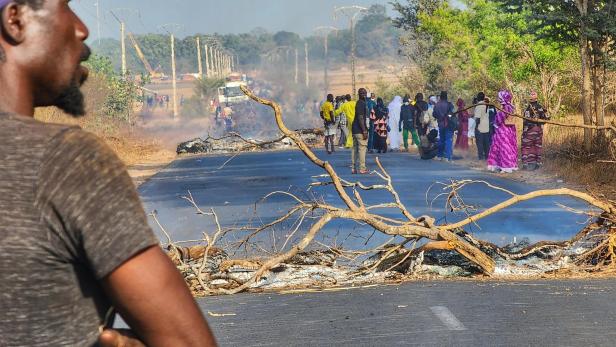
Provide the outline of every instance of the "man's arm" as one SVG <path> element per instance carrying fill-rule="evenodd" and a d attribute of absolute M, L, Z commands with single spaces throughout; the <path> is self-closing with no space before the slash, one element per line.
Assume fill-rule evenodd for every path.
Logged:
<path fill-rule="evenodd" d="M 215 346 L 216 342 L 202 314 L 180 274 L 164 252 L 157 246 L 153 246 L 138 254 L 121 265 L 102 280 L 103 287 L 119 313 L 140 339 L 148 346 Z"/>
<path fill-rule="evenodd" d="M 364 103 L 359 103 L 355 105 L 360 105 L 362 105 L 358 107 L 356 106 L 356 117 L 362 117 L 360 118 L 359 119 L 359 123 L 363 136 L 364 134 L 364 139 L 367 139 L 367 135 L 368 131 L 366 126 L 367 110 L 367 105 L 364 101 Z"/>

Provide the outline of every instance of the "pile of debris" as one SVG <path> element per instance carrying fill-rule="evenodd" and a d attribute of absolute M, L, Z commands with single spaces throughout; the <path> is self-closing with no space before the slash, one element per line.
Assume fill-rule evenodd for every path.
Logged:
<path fill-rule="evenodd" d="M 342 286 L 353 286 L 378 283 L 407 278 L 435 278 L 468 277 L 482 274 L 482 270 L 455 251 L 434 250 L 417 252 L 417 249 L 397 248 L 392 244 L 355 266 L 338 261 L 344 253 L 342 250 L 331 249 L 300 252 L 287 262 L 279 264 L 250 286 L 250 290 L 273 290 L 303 288 L 322 288 Z M 494 277 L 499 278 L 516 277 L 526 277 L 530 278 L 560 271 L 577 270 L 587 265 L 596 265 L 600 258 L 605 260 L 605 250 L 589 257 L 589 251 L 593 251 L 616 233 L 615 224 L 604 222 L 590 225 L 576 236 L 573 240 L 565 242 L 543 243 L 532 245 L 527 240 L 501 247 L 475 240 L 471 235 L 460 231 L 458 235 L 467 241 L 476 245 L 493 258 L 497 265 Z M 167 249 L 170 257 L 179 268 L 194 294 L 200 296 L 217 294 L 239 287 L 251 279 L 264 263 L 262 259 L 230 259 L 226 251 L 215 247 L 195 246 L 186 248 L 171 246 Z"/>
<path fill-rule="evenodd" d="M 176 149 L 177 154 L 222 154 L 243 152 L 281 150 L 288 150 L 296 148 L 292 140 L 287 137 L 283 137 L 273 140 L 262 140 L 249 138 L 245 138 L 238 134 L 232 133 L 220 138 L 207 137 L 206 139 L 198 138 L 188 141 L 180 143 Z M 322 132 L 318 129 L 297 130 L 301 135 L 303 140 L 310 146 L 318 146 L 322 141 Z"/>

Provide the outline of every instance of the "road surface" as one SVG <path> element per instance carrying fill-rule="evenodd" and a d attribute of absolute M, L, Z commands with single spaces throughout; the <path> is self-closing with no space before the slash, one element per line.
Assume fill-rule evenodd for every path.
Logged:
<path fill-rule="evenodd" d="M 276 196 L 254 205 L 271 191 L 290 191 L 304 198 L 317 198 L 338 206 L 342 206 L 339 198 L 331 187 L 307 190 L 308 185 L 316 180 L 312 176 L 323 174 L 322 170 L 311 163 L 298 150 L 285 152 L 251 153 L 242 154 L 221 167 L 229 160 L 230 156 L 189 157 L 178 160 L 139 188 L 147 212 L 157 211 L 160 220 L 175 240 L 187 240 L 202 239 L 204 230 L 212 235 L 215 228 L 214 219 L 195 214 L 195 209 L 181 197 L 190 193 L 204 210 L 215 209 L 223 226 L 239 226 L 266 223 L 284 215 L 293 202 L 289 197 Z M 501 178 L 483 172 L 441 162 L 419 160 L 414 156 L 403 153 L 389 153 L 381 157 L 382 163 L 391 175 L 402 200 L 414 215 L 430 214 L 440 220 L 457 221 L 465 216 L 445 213 L 445 197 L 434 199 L 442 190 L 438 182 L 448 182 L 454 179 L 484 180 L 517 193 L 527 193 L 535 188 L 530 185 Z M 480 238 L 502 245 L 525 238 L 531 241 L 568 239 L 580 230 L 586 220 L 585 216 L 565 211 L 559 204 L 578 209 L 586 209 L 586 205 L 572 199 L 547 197 L 524 202 L 480 221 L 477 226 L 472 225 L 467 229 Z M 333 222 L 320 234 L 319 241 L 345 240 L 343 246 L 354 249 L 380 245 L 388 239 L 385 235 L 376 234 L 367 245 L 365 240 L 374 230 L 348 222 Z M 476 184 L 461 191 L 466 203 L 482 208 L 489 207 L 508 198 L 508 194 Z M 343 178 L 350 180 L 359 179 L 366 184 L 383 183 L 377 176 L 351 176 L 349 166 L 349 152 L 340 152 L 328 158 Z M 362 193 L 365 202 L 373 204 L 392 201 L 389 194 L 380 190 Z M 269 233 L 260 239 L 265 248 L 272 248 L 272 238 Z M 399 217 L 397 210 L 379 211 L 391 217 Z M 374 169 L 374 157 L 369 157 L 369 166 Z M 276 234 L 276 243 L 285 236 Z"/>
<path fill-rule="evenodd" d="M 596 280 L 592 281 L 550 281 L 509 283 L 497 282 L 431 282 L 409 283 L 397 286 L 383 286 L 345 291 L 313 294 L 245 294 L 234 296 L 203 298 L 198 301 L 205 313 L 234 315 L 218 317 L 206 315 L 221 346 L 487 346 L 614 346 L 616 339 L 616 280 Z"/>
<path fill-rule="evenodd" d="M 198 300 L 222 346 L 378 346 L 401 345 L 434 346 L 614 346 L 616 319 L 615 280 L 569 281 L 539 281 L 514 283 L 471 281 L 419 282 L 314 294 L 244 294 L 233 296 L 204 298 Z M 147 211 L 155 210 L 174 240 L 200 239 L 203 231 L 212 232 L 214 225 L 211 219 L 200 215 L 181 197 L 189 191 L 204 210 L 212 208 L 218 212 L 224 226 L 239 225 L 252 221 L 266 222 L 284 212 L 289 199 L 275 198 L 258 205 L 257 214 L 253 211 L 255 202 L 271 191 L 283 190 L 324 199 L 329 203 L 341 205 L 330 187 L 307 192 L 306 188 L 321 171 L 313 166 L 298 152 L 244 153 L 221 167 L 230 157 L 189 157 L 178 160 L 139 188 Z M 558 240 L 567 239 L 578 231 L 584 218 L 563 210 L 557 203 L 580 209 L 586 208 L 584 204 L 565 198 L 543 198 L 521 204 L 481 221 L 472 231 L 480 237 L 502 244 L 524 237 L 534 241 L 542 239 Z M 407 154 L 395 153 L 382 156 L 383 163 L 390 172 L 404 202 L 415 215 L 428 213 L 439 218 L 445 217 L 443 198 L 427 204 L 438 193 L 433 189 L 426 200 L 426 190 L 436 182 L 445 182 L 451 179 L 481 179 L 518 193 L 532 191 L 532 186 L 441 162 L 425 162 Z M 502 201 L 507 195 L 477 185 L 463 191 L 467 203 L 485 207 Z M 347 151 L 328 158 L 345 179 L 359 178 L 349 175 Z M 346 247 L 361 247 L 365 241 L 361 237 L 372 230 L 359 228 L 352 231 L 358 236 L 345 243 Z M 324 231 L 325 237 L 346 232 L 348 224 L 340 223 Z M 364 196 L 369 203 L 386 202 L 384 193 L 370 193 Z M 367 184 L 379 182 L 376 177 L 360 177 Z M 272 238 L 264 238 L 263 245 L 271 246 Z M 448 220 L 452 221 L 463 217 L 449 215 Z"/>

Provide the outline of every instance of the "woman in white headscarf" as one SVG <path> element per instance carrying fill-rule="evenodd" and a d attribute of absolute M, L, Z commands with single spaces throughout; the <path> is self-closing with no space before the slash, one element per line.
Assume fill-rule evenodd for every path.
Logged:
<path fill-rule="evenodd" d="M 392 151 L 399 151 L 401 143 L 401 134 L 399 130 L 399 125 L 400 117 L 402 102 L 402 97 L 398 96 L 395 96 L 393 101 L 388 105 L 389 113 L 389 121 L 388 123 L 390 130 L 388 135 L 390 144 L 389 145 Z"/>

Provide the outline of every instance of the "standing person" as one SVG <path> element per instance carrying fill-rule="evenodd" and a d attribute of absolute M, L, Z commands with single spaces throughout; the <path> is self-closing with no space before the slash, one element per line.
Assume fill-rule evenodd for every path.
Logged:
<path fill-rule="evenodd" d="M 364 174 L 368 173 L 366 165 L 366 157 L 368 138 L 368 130 L 366 126 L 366 121 L 368 117 L 367 96 L 367 90 L 361 87 L 358 92 L 359 99 L 355 104 L 355 110 L 354 119 L 352 123 L 353 144 L 352 159 L 352 173 Z"/>
<path fill-rule="evenodd" d="M 354 139 L 352 135 L 352 128 L 355 117 L 356 103 L 352 98 L 350 94 L 348 94 L 344 97 L 345 101 L 339 109 L 334 112 L 335 116 L 338 116 L 342 114 L 346 115 L 347 129 L 347 140 L 345 144 L 345 148 L 353 148 Z"/>
<path fill-rule="evenodd" d="M 42 123 L 34 118 L 35 108 L 54 106 L 75 117 L 86 115 L 85 98 L 80 89 L 88 76 L 88 70 L 80 64 L 90 57 L 90 49 L 84 44 L 90 33 L 66 0 L 0 0 L 0 145 L 0 293 L 0 346 L 121 346 L 135 345 L 117 331 L 103 330 L 114 317 L 114 306 L 143 343 L 149 346 L 212 346 L 215 342 L 204 318 L 180 273 L 159 245 L 159 241 L 151 229 L 134 185 L 123 163 L 105 142 L 75 126 Z"/>
<path fill-rule="evenodd" d="M 419 140 L 416 129 L 416 118 L 415 114 L 416 110 L 415 105 L 411 105 L 410 96 L 406 95 L 403 100 L 403 105 L 401 106 L 400 119 L 398 126 L 399 132 L 402 132 L 403 136 L 403 144 L 406 151 L 409 151 L 409 137 L 411 137 L 412 144 L 418 147 L 419 145 Z"/>
<path fill-rule="evenodd" d="M 337 131 L 336 126 L 334 111 L 334 98 L 333 94 L 328 94 L 326 101 L 322 104 L 320 113 L 320 117 L 323 119 L 325 128 L 324 132 L 325 138 L 325 148 L 328 154 L 332 154 L 335 150 L 334 143 L 334 139 Z"/>
<path fill-rule="evenodd" d="M 485 93 L 481 92 L 477 96 L 477 101 L 474 113 L 474 117 L 476 125 L 476 129 L 475 134 L 479 160 L 487 160 L 489 154 L 491 143 L 491 129 L 488 111 L 489 109 L 486 103 Z"/>
<path fill-rule="evenodd" d="M 440 140 L 439 138 L 439 150 L 438 159 L 443 160 L 452 161 L 453 151 L 453 136 L 455 129 L 451 129 L 449 120 L 454 112 L 454 107 L 452 103 L 448 101 L 448 93 L 442 90 L 439 101 L 434 108 L 434 112 L 433 113 L 438 123 Z"/>
<path fill-rule="evenodd" d="M 504 111 L 498 111 L 495 121 L 495 131 L 488 159 L 488 170 L 493 171 L 499 171 L 507 173 L 511 173 L 518 169 L 518 152 L 516 131 L 516 127 L 513 121 L 513 117 L 509 115 L 515 113 L 515 108 L 511 103 L 512 99 L 512 95 L 508 90 L 504 90 L 498 93 L 498 98 Z"/>
<path fill-rule="evenodd" d="M 468 111 L 463 109 L 465 109 L 465 104 L 463 99 L 459 98 L 457 101 L 457 105 L 458 111 L 457 115 L 459 120 L 458 134 L 456 142 L 455 148 L 464 151 L 468 151 L 469 145 L 469 134 L 468 136 L 469 128 L 469 120 L 470 116 Z"/>
<path fill-rule="evenodd" d="M 395 96 L 393 101 L 389 104 L 388 108 L 389 112 L 389 121 L 388 119 L 389 132 L 388 136 L 389 140 L 389 146 L 392 151 L 399 151 L 401 142 L 401 133 L 399 130 L 399 126 L 401 110 L 403 99 L 399 96 Z"/>
<path fill-rule="evenodd" d="M 375 149 L 380 153 L 387 153 L 388 122 L 388 115 L 389 111 L 383 102 L 382 98 L 377 98 L 377 105 L 375 109 L 375 133 L 376 131 Z"/>
<path fill-rule="evenodd" d="M 429 105 L 424 100 L 424 95 L 421 93 L 416 94 L 414 108 L 415 108 L 414 117 L 415 128 L 416 128 L 419 138 L 427 134 L 427 128 L 430 122 L 431 114 L 428 114 Z"/>
<path fill-rule="evenodd" d="M 338 144 L 339 148 L 344 148 L 347 140 L 348 134 L 347 116 L 342 112 L 340 113 L 335 112 L 338 111 L 344 102 L 344 98 L 341 96 L 337 96 L 336 99 L 335 110 L 334 114 L 337 122 L 337 127 L 340 131 L 340 134 Z"/>
<path fill-rule="evenodd" d="M 473 146 L 476 147 L 475 139 L 476 137 L 476 122 L 474 117 L 474 113 L 477 106 L 477 99 L 476 95 L 473 99 L 473 105 L 475 106 L 472 110 L 469 115 L 468 122 L 468 131 L 469 147 Z"/>
<path fill-rule="evenodd" d="M 525 119 L 524 121 L 522 137 L 522 156 L 523 168 L 529 170 L 535 170 L 540 167 L 542 160 L 542 149 L 543 129 L 542 124 Z M 550 119 L 545 109 L 538 101 L 538 94 L 534 91 L 530 93 L 529 104 L 525 112 L 524 116 L 529 119 L 548 120 Z"/>
<path fill-rule="evenodd" d="M 369 130 L 368 149 L 369 154 L 374 152 L 375 133 L 374 121 L 375 119 L 376 97 L 376 93 L 370 93 L 370 97 L 367 101 L 369 116 L 369 125 L 368 132 Z"/>

